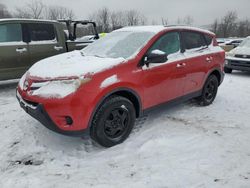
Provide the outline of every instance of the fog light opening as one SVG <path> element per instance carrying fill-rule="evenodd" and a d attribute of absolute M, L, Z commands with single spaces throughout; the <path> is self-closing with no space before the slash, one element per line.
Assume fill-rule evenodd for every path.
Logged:
<path fill-rule="evenodd" d="M 72 125 L 73 123 L 73 121 L 71 117 L 67 116 L 65 118 L 67 126 L 68 125 Z"/>

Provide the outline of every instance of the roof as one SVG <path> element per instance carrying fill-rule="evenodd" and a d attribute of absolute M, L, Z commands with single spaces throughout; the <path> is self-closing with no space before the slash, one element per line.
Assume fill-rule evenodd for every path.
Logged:
<path fill-rule="evenodd" d="M 117 31 L 125 31 L 142 32 L 149 32 L 158 33 L 165 30 L 177 29 L 182 30 L 190 30 L 197 31 L 214 35 L 214 33 L 210 31 L 196 27 L 186 26 L 173 25 L 171 26 L 155 25 L 151 26 L 132 26 L 126 27 L 116 30 Z"/>

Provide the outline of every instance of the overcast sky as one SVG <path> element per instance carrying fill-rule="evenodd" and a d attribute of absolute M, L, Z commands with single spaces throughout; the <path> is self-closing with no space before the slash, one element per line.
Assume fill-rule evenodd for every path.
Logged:
<path fill-rule="evenodd" d="M 52 5 L 57 5 L 66 6 L 72 9 L 77 17 L 80 19 L 87 19 L 90 14 L 98 9 L 103 7 L 107 7 L 111 10 L 122 10 L 135 9 L 141 12 L 148 18 L 149 22 L 153 20 L 160 22 L 162 17 L 167 18 L 170 23 L 175 23 L 178 18 L 182 18 L 189 15 L 194 19 L 194 25 L 205 25 L 209 24 L 213 22 L 215 18 L 219 18 L 226 14 L 226 12 L 230 10 L 234 10 L 238 12 L 238 17 L 242 19 L 250 18 L 250 0 L 42 0 L 45 4 Z M 14 10 L 16 6 L 22 5 L 30 0 L 0 0 L 0 2 L 5 4 L 10 10 Z"/>

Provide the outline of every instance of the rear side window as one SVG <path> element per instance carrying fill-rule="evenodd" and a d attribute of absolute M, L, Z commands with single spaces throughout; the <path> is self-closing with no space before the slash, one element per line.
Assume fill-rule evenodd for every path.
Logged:
<path fill-rule="evenodd" d="M 183 32 L 183 38 L 185 46 L 185 49 L 188 50 L 194 49 L 198 49 L 202 47 L 207 46 L 207 44 L 204 37 L 203 36 L 203 35 L 197 32 Z"/>
<path fill-rule="evenodd" d="M 35 23 L 33 24 L 29 24 L 29 28 L 30 36 L 31 41 L 56 41 L 56 34 L 55 29 L 53 25 L 54 24 L 47 24 L 41 23 L 37 24 Z"/>
<path fill-rule="evenodd" d="M 22 40 L 22 29 L 21 24 L 0 24 L 0 41 L 1 43 L 6 42 L 21 42 Z"/>
<path fill-rule="evenodd" d="M 180 42 L 179 33 L 177 32 L 171 32 L 164 35 L 157 40 L 150 49 L 149 52 L 151 52 L 155 50 L 159 50 L 164 52 L 168 55 L 178 52 L 180 49 Z"/>

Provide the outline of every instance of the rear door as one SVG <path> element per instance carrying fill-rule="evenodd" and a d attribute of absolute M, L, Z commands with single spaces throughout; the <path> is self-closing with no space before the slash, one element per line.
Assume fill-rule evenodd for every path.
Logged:
<path fill-rule="evenodd" d="M 201 89 L 207 72 L 207 64 L 211 62 L 212 61 L 211 56 L 211 51 L 207 44 L 207 43 L 203 34 L 199 32 L 193 31 L 183 31 L 182 34 L 182 42 L 183 40 L 185 50 L 184 55 L 186 59 L 186 76 L 184 90 L 184 94 L 189 94 L 197 91 Z"/>
<path fill-rule="evenodd" d="M 29 62 L 28 47 L 27 43 L 24 42 L 23 37 L 24 39 L 22 32 L 22 25 L 19 23 L 0 23 L 0 80 L 14 79 L 17 78 L 21 77 L 28 68 L 29 66 Z"/>
<path fill-rule="evenodd" d="M 27 26 L 29 33 L 30 42 L 29 43 L 29 51 L 31 62 L 32 64 L 42 59 L 62 53 L 66 51 L 65 46 L 59 38 L 55 27 L 54 24 L 50 23 L 28 23 Z"/>

